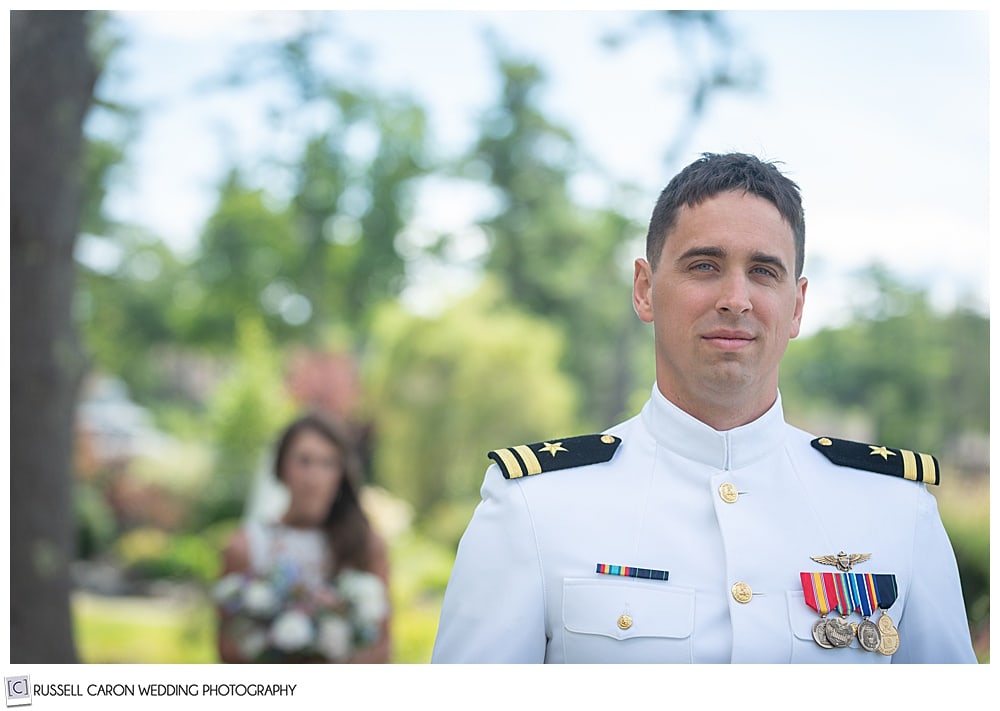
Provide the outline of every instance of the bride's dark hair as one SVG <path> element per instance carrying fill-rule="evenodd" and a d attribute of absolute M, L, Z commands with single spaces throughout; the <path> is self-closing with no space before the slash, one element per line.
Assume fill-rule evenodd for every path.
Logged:
<path fill-rule="evenodd" d="M 361 483 L 361 464 L 355 443 L 344 426 L 317 413 L 311 413 L 298 418 L 289 425 L 281 436 L 277 445 L 274 468 L 275 475 L 280 481 L 283 477 L 283 469 L 288 450 L 297 435 L 306 430 L 313 430 L 330 442 L 339 452 L 342 471 L 340 486 L 326 515 L 324 525 L 334 558 L 334 573 L 348 567 L 366 571 L 370 561 L 369 556 L 370 524 L 361 507 L 358 493 Z"/>

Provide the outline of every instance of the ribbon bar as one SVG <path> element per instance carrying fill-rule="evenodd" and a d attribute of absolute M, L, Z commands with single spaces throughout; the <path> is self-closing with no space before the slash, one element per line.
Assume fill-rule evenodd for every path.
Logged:
<path fill-rule="evenodd" d="M 668 580 L 669 572 L 665 570 L 650 569 L 630 566 L 612 565 L 604 563 L 598 563 L 596 567 L 596 573 L 601 574 L 664 581 Z"/>

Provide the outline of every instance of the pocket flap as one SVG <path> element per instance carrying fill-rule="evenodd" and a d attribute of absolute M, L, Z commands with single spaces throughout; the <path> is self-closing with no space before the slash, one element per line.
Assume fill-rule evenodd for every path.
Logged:
<path fill-rule="evenodd" d="M 599 635 L 619 639 L 650 637 L 687 638 L 692 634 L 694 622 L 694 590 L 632 580 L 622 581 L 597 581 L 586 579 L 565 579 L 563 589 L 563 623 L 566 630 L 577 633 Z M 620 626 L 619 622 L 622 614 L 631 618 Z"/>
<path fill-rule="evenodd" d="M 820 618 L 819 613 L 808 606 L 805 600 L 804 594 L 800 591 L 788 591 L 787 596 L 789 623 L 793 634 L 797 639 L 813 641 L 812 630 L 815 624 Z"/>

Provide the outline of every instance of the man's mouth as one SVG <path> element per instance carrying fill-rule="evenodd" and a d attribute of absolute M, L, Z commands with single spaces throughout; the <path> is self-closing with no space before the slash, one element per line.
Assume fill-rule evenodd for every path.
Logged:
<path fill-rule="evenodd" d="M 723 329 L 706 333 L 702 338 L 711 345 L 721 350 L 728 351 L 736 351 L 746 347 L 753 342 L 754 338 L 749 332 L 738 330 Z"/>

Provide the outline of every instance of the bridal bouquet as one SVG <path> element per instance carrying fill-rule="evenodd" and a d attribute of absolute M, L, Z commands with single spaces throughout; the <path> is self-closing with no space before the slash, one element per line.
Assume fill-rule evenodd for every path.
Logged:
<path fill-rule="evenodd" d="M 244 656 L 255 662 L 297 662 L 320 661 L 343 662 L 378 639 L 380 625 L 388 611 L 386 591 L 381 579 L 370 573 L 347 569 L 324 585 L 306 584 L 294 567 L 276 568 L 269 576 L 232 573 L 220 579 L 213 589 L 213 595 L 226 617 L 225 630 L 238 644 Z"/>

